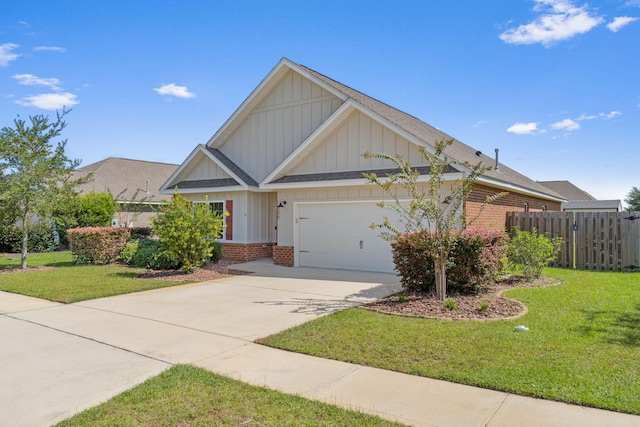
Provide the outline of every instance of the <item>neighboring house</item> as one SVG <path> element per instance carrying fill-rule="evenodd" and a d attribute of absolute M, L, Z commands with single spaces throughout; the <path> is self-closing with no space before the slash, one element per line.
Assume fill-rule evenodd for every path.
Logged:
<path fill-rule="evenodd" d="M 561 211 L 574 212 L 586 211 L 589 212 L 622 212 L 622 204 L 620 200 L 598 200 L 585 191 L 568 181 L 539 181 L 539 183 L 557 193 L 568 200 L 561 205 Z"/>
<path fill-rule="evenodd" d="M 563 203 L 561 207 L 562 211 L 573 212 L 622 212 L 622 205 L 620 200 L 587 200 L 585 201 L 570 201 Z"/>
<path fill-rule="evenodd" d="M 80 168 L 75 171 L 76 176 L 84 176 L 93 172 L 93 180 L 76 188 L 79 193 L 95 192 L 100 193 L 111 193 L 119 206 L 114 219 L 114 225 L 125 226 L 151 226 L 151 219 L 155 214 L 152 206 L 162 204 L 162 199 L 167 197 L 159 193 L 160 186 L 175 172 L 179 165 L 138 160 L 110 157 L 103 160 Z"/>
<path fill-rule="evenodd" d="M 174 188 L 194 202 L 209 202 L 214 210 L 230 212 L 221 241 L 224 258 L 245 261 L 273 256 L 273 262 L 280 265 L 325 267 L 369 271 L 394 271 L 389 243 L 378 237 L 379 231 L 368 226 L 391 214 L 375 204 L 386 197 L 377 186 L 367 183 L 362 174 L 373 171 L 383 176 L 396 166 L 392 163 L 376 159 L 365 159 L 362 155 L 365 151 L 401 154 L 428 180 L 428 164 L 419 151 L 420 146 L 433 151 L 433 143 L 449 136 L 424 122 L 284 57 L 204 146 L 199 144 L 162 187 L 161 193 L 170 195 Z M 522 210 L 559 210 L 563 197 L 459 141 L 455 141 L 445 153 L 458 160 L 497 166 L 481 177 L 464 207 L 468 218 L 477 217 L 486 195 L 508 190 L 509 195 L 488 206 L 472 226 L 504 229 L 506 212 Z M 460 168 L 444 175 L 449 183 L 458 179 L 467 170 Z"/>

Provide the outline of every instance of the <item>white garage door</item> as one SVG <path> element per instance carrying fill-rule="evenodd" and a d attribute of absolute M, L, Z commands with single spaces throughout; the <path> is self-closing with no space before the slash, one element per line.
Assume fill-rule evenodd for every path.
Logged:
<path fill-rule="evenodd" d="M 297 204 L 298 232 L 297 254 L 300 266 L 332 268 L 352 270 L 386 272 L 393 272 L 394 267 L 390 243 L 379 236 L 381 230 L 369 228 L 371 222 L 381 223 L 384 215 L 389 216 L 394 213 L 388 210 L 384 210 L 374 203 L 320 203 L 316 204 Z"/>

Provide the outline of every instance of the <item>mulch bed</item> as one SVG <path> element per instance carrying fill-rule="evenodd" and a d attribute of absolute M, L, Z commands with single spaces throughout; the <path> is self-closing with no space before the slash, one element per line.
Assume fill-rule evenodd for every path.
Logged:
<path fill-rule="evenodd" d="M 198 282 L 211 280 L 242 274 L 246 274 L 249 272 L 233 269 L 231 266 L 238 263 L 237 262 L 225 260 L 220 260 L 216 263 L 212 263 L 207 265 L 193 273 L 187 273 L 182 271 L 170 270 L 148 270 L 144 273 L 138 276 L 138 278 L 175 281 L 194 281 Z"/>
<path fill-rule="evenodd" d="M 543 277 L 532 282 L 527 282 L 523 276 L 515 275 L 502 276 L 484 292 L 477 295 L 462 295 L 448 296 L 447 299 L 455 301 L 456 309 L 446 309 L 444 302 L 437 299 L 434 293 L 401 293 L 383 298 L 363 306 L 363 308 L 387 314 L 415 317 L 432 318 L 456 320 L 487 320 L 511 318 L 517 317 L 526 313 L 527 309 L 521 302 L 506 298 L 501 295 L 504 290 L 520 287 L 543 287 L 560 283 L 550 278 Z M 486 309 L 480 309 L 484 302 Z"/>

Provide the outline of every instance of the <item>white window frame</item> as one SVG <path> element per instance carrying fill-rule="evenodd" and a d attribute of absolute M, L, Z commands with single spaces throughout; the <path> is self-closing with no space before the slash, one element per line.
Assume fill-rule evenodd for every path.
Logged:
<path fill-rule="evenodd" d="M 218 203 L 222 204 L 222 209 L 221 213 L 224 213 L 226 210 L 226 202 L 223 200 L 200 200 L 198 201 L 192 201 L 192 204 L 208 204 L 210 209 L 213 211 L 212 206 L 214 204 L 218 204 Z M 225 231 L 226 227 L 226 216 L 223 216 L 223 224 L 225 227 L 220 238 L 216 239 L 218 241 L 225 241 L 226 239 L 226 235 Z"/>

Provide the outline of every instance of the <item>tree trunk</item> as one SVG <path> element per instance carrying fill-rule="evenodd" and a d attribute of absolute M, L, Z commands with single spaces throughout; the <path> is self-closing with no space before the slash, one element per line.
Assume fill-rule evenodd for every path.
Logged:
<path fill-rule="evenodd" d="M 25 216 L 22 221 L 22 233 L 21 268 L 23 270 L 27 268 L 27 261 L 28 239 L 28 224 Z"/>
<path fill-rule="evenodd" d="M 446 282 L 446 257 L 441 256 L 436 259 L 434 264 L 435 274 L 435 279 L 436 297 L 440 300 L 444 301 L 446 297 L 446 291 L 447 287 Z"/>

